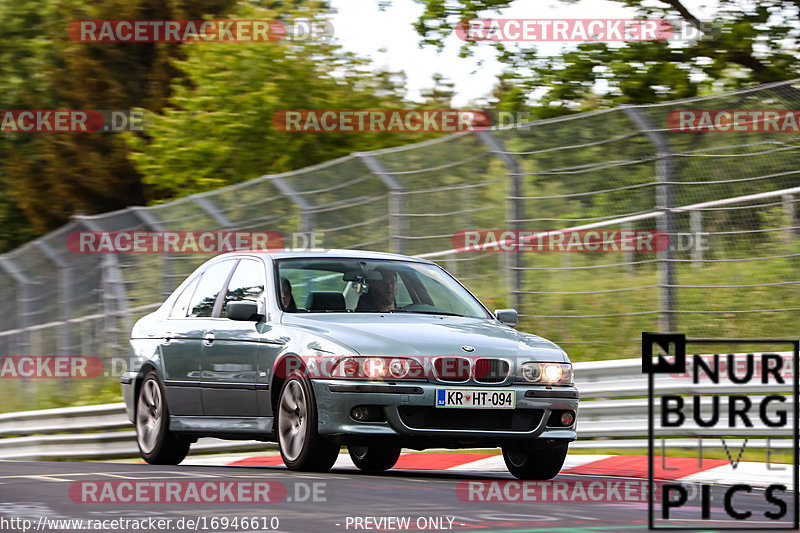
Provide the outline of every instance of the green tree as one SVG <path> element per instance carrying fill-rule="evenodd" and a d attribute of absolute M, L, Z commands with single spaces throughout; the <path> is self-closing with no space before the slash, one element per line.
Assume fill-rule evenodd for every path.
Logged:
<path fill-rule="evenodd" d="M 161 108 L 169 94 L 171 80 L 180 74 L 172 65 L 171 60 L 182 55 L 180 44 L 79 43 L 70 41 L 66 30 L 70 21 L 86 19 L 197 19 L 205 15 L 224 13 L 234 0 L 208 0 L 177 4 L 163 1 L 77 0 L 48 0 L 36 2 L 25 0 L 0 0 L 0 32 L 4 35 L 0 48 L 0 101 L 3 109 L 128 109 L 135 106 L 156 110 Z M 0 174 L 12 209 L 20 209 L 39 233 L 62 225 L 73 212 L 80 210 L 89 213 L 103 212 L 145 202 L 148 195 L 141 183 L 141 177 L 128 158 L 128 147 L 121 137 L 111 134 L 61 133 L 4 134 Z"/>
<path fill-rule="evenodd" d="M 57 59 L 57 48 L 48 36 L 58 24 L 55 12 L 42 2 L 34 0 L 5 1 L 0 1 L 0 34 L 3 38 L 0 42 L 0 110 L 20 108 L 51 108 L 54 102 L 50 91 L 51 86 L 48 74 Z M 35 233 L 31 219 L 21 208 L 20 195 L 16 193 L 7 167 L 21 160 L 29 160 L 35 156 L 32 135 L 0 133 L 0 252 L 14 248 L 33 237 Z"/>
<path fill-rule="evenodd" d="M 514 87 L 498 95 L 518 103 L 520 91 L 526 95 L 536 91 L 542 94 L 537 103 L 540 115 L 557 114 L 590 107 L 656 102 L 694 96 L 702 92 L 734 89 L 757 84 L 791 79 L 800 76 L 800 58 L 796 40 L 800 31 L 797 25 L 800 4 L 793 0 L 767 0 L 754 3 L 744 3 L 733 0 L 720 0 L 713 20 L 701 22 L 680 0 L 661 0 L 657 2 L 638 0 L 613 0 L 635 10 L 636 15 L 657 19 L 682 20 L 702 34 L 702 38 L 689 42 L 651 41 L 615 45 L 597 42 L 583 43 L 555 57 L 540 56 L 530 43 L 495 43 L 477 42 L 465 43 L 462 53 L 468 55 L 475 46 L 497 46 L 500 60 L 509 67 L 500 80 L 503 87 Z M 415 25 L 423 43 L 442 47 L 444 38 L 453 33 L 456 22 L 466 19 L 490 17 L 498 10 L 509 6 L 513 0 L 421 0 L 426 9 Z M 596 95 L 596 84 L 602 80 L 609 90 Z"/>
<path fill-rule="evenodd" d="M 301 133 L 280 131 L 273 125 L 273 117 L 280 110 L 325 109 L 392 109 L 413 107 L 403 99 L 405 78 L 402 74 L 371 71 L 368 62 L 342 50 L 337 45 L 320 41 L 295 41 L 286 39 L 278 43 L 210 43 L 187 47 L 187 59 L 175 62 L 175 67 L 185 73 L 185 79 L 176 80 L 168 107 L 153 118 L 146 139 L 132 135 L 126 137 L 135 151 L 132 157 L 147 186 L 159 197 L 180 196 L 205 191 L 260 176 L 300 168 L 359 151 L 406 143 L 425 138 L 424 134 L 355 132 L 349 133 Z M 242 18 L 276 18 L 273 11 L 251 7 L 237 14 Z"/>

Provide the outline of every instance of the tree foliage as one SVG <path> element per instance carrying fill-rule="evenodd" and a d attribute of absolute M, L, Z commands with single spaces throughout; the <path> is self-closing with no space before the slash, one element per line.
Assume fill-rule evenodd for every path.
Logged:
<path fill-rule="evenodd" d="M 129 134 L 128 139 L 135 150 L 133 158 L 146 183 L 161 197 L 173 197 L 205 191 L 260 176 L 300 168 L 359 151 L 412 142 L 423 137 L 419 134 L 398 134 L 377 132 L 305 133 L 279 131 L 273 124 L 273 114 L 282 110 L 323 109 L 352 109 L 359 110 L 408 108 L 411 104 L 403 100 L 405 76 L 398 73 L 371 71 L 368 62 L 342 50 L 336 45 L 320 41 L 299 41 L 285 40 L 278 43 L 201 44 L 186 47 L 187 58 L 176 63 L 186 78 L 176 79 L 168 107 L 160 114 L 153 117 L 147 140 Z M 242 18 L 275 19 L 275 12 L 258 8 L 249 8 L 238 15 Z"/>
<path fill-rule="evenodd" d="M 172 66 L 172 60 L 181 56 L 181 47 L 175 44 L 81 43 L 69 41 L 66 29 L 70 21 L 86 19 L 197 19 L 208 13 L 222 13 L 232 4 L 232 0 L 207 0 L 178 4 L 153 0 L 44 0 L 1 0 L 0 5 L 0 34 L 4 35 L 0 49 L 0 103 L 2 109 L 129 109 L 137 105 L 159 110 L 168 97 L 171 80 L 180 73 Z M 74 211 L 96 213 L 144 203 L 147 198 L 140 175 L 128 159 L 128 148 L 121 137 L 110 134 L 62 133 L 3 134 L 0 144 L 1 153 L 0 176 L 6 193 L 3 197 L 14 209 L 24 212 L 28 221 L 20 224 L 40 232 L 62 225 Z"/>
<path fill-rule="evenodd" d="M 582 43 L 555 57 L 541 56 L 531 43 L 496 43 L 500 60 L 509 67 L 502 77 L 499 97 L 506 101 L 519 101 L 519 95 L 542 94 L 537 100 L 542 115 L 568 112 L 580 109 L 621 104 L 650 103 L 694 96 L 703 92 L 736 89 L 757 84 L 791 79 L 800 76 L 800 57 L 797 44 L 799 3 L 794 0 L 770 0 L 748 3 L 731 0 L 720 0 L 713 20 L 701 21 L 678 0 L 647 2 L 640 0 L 610 0 L 632 8 L 638 16 L 684 22 L 697 30 L 703 37 L 690 41 L 665 41 L 633 42 L 617 45 L 599 42 Z M 424 43 L 441 47 L 459 20 L 490 17 L 499 10 L 509 6 L 514 0 L 421 0 L 426 7 L 415 26 Z M 464 44 L 462 54 L 469 55 L 475 46 L 493 46 L 485 41 Z M 609 88 L 598 95 L 597 88 L 600 81 Z"/>

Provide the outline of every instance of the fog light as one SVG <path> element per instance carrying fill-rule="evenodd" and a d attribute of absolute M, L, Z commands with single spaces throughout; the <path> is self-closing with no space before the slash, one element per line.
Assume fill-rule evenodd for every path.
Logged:
<path fill-rule="evenodd" d="M 365 406 L 356 406 L 351 411 L 351 417 L 355 420 L 359 421 L 363 421 L 367 419 L 369 414 L 369 409 Z"/>
<path fill-rule="evenodd" d="M 358 422 L 385 422 L 386 418 L 381 406 L 375 405 L 360 405 L 352 408 L 350 412 L 350 415 L 352 419 Z"/>
<path fill-rule="evenodd" d="M 560 419 L 562 425 L 566 427 L 571 426 L 574 421 L 574 415 L 572 412 L 566 411 L 562 413 Z"/>

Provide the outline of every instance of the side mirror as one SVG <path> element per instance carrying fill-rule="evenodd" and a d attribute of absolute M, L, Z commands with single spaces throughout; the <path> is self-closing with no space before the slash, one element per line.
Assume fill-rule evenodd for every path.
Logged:
<path fill-rule="evenodd" d="M 253 301 L 243 300 L 245 301 L 232 301 L 227 303 L 225 307 L 227 316 L 230 320 L 245 321 L 255 321 L 260 320 L 262 315 L 258 314 L 258 304 Z"/>
<path fill-rule="evenodd" d="M 513 327 L 517 326 L 518 320 L 518 312 L 514 309 L 499 309 L 494 311 L 495 318 L 504 324 Z"/>

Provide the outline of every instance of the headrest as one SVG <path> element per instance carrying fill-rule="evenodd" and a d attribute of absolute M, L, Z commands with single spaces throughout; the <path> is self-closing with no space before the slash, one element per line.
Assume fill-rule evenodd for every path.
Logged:
<path fill-rule="evenodd" d="M 342 293 L 335 291 L 318 291 L 308 293 L 305 307 L 310 311 L 346 311 L 346 307 L 344 295 Z"/>

